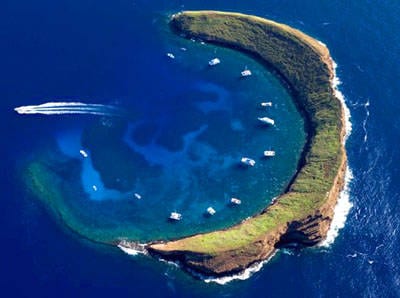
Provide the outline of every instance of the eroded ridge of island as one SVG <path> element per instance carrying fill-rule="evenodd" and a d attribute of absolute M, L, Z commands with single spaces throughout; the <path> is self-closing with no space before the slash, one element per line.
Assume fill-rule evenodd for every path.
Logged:
<path fill-rule="evenodd" d="M 172 15 L 171 26 L 178 33 L 188 38 L 195 38 L 247 52 L 273 69 L 287 83 L 297 105 L 303 114 L 306 122 L 307 140 L 297 171 L 286 191 L 269 206 L 260 213 L 230 228 L 192 236 L 168 242 L 154 242 L 146 245 L 146 249 L 152 254 L 166 259 L 178 261 L 189 269 L 206 275 L 221 276 L 239 272 L 256 263 L 270 257 L 277 248 L 289 243 L 294 243 L 304 246 L 312 246 L 324 239 L 330 226 L 339 193 L 343 187 L 347 161 L 343 139 L 345 134 L 343 105 L 335 96 L 332 81 L 334 77 L 333 63 L 326 46 L 309 36 L 288 26 L 258 17 L 236 13 L 209 11 L 187 11 Z"/>

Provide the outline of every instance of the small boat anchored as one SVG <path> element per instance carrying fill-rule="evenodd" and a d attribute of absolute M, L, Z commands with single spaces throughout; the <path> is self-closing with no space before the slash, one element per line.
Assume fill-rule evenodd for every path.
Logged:
<path fill-rule="evenodd" d="M 258 117 L 257 119 L 263 123 L 266 124 L 274 125 L 275 124 L 274 120 L 268 117 Z"/>
<path fill-rule="evenodd" d="M 276 152 L 275 154 L 275 151 L 271 150 L 268 150 L 264 151 L 264 156 L 267 157 L 271 157 L 275 156 Z"/>
<path fill-rule="evenodd" d="M 230 202 L 232 203 L 230 204 L 236 205 L 240 205 L 241 204 L 241 200 L 237 198 L 231 198 Z"/>
<path fill-rule="evenodd" d="M 219 58 L 215 58 L 213 59 L 208 62 L 209 66 L 214 66 L 220 63 L 221 62 Z"/>
<path fill-rule="evenodd" d="M 241 163 L 246 165 L 248 166 L 252 166 L 252 168 L 255 164 L 256 163 L 255 160 L 252 159 L 247 157 L 242 157 L 241 159 Z"/>
<path fill-rule="evenodd" d="M 165 54 L 168 55 L 166 56 L 172 59 L 176 59 L 175 58 L 174 54 L 170 53 Z"/>
<path fill-rule="evenodd" d="M 142 196 L 140 194 L 136 193 L 134 193 L 134 197 L 137 199 L 142 199 Z"/>
<path fill-rule="evenodd" d="M 180 221 L 182 219 L 182 215 L 180 213 L 176 212 L 171 212 L 170 217 L 169 215 L 169 219 L 177 221 Z"/>
<path fill-rule="evenodd" d="M 210 207 L 209 206 L 206 210 L 207 213 L 212 216 L 213 215 L 217 212 L 216 211 L 214 208 Z"/>
<path fill-rule="evenodd" d="M 252 75 L 251 71 L 247 69 L 246 69 L 242 71 L 241 74 L 242 77 L 247 77 Z"/>
<path fill-rule="evenodd" d="M 260 103 L 261 107 L 271 107 L 272 106 L 272 102 L 262 102 Z"/>
<path fill-rule="evenodd" d="M 88 153 L 84 150 L 82 149 L 78 152 L 83 156 L 81 157 L 87 158 L 88 157 Z"/>

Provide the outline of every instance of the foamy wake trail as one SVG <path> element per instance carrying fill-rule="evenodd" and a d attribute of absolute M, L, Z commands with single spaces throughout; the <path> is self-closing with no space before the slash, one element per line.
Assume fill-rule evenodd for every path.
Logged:
<path fill-rule="evenodd" d="M 350 183 L 353 178 L 351 169 L 347 165 L 345 174 L 343 190 L 340 192 L 338 200 L 334 210 L 333 218 L 325 240 L 320 243 L 319 246 L 324 247 L 329 247 L 335 240 L 339 234 L 339 230 L 343 228 L 345 225 L 349 211 L 353 205 L 350 200 Z M 345 145 L 348 138 L 351 133 L 352 129 L 352 125 L 350 119 L 350 112 L 346 104 L 344 96 L 338 88 L 341 82 L 337 76 L 336 73 L 337 64 L 332 60 L 332 63 L 334 71 L 334 77 L 331 83 L 334 90 L 335 95 L 342 105 L 344 112 L 345 134 L 343 141 L 343 145 Z"/>
<path fill-rule="evenodd" d="M 108 116 L 122 116 L 122 110 L 117 107 L 109 105 L 95 104 L 89 104 L 78 102 L 49 102 L 38 105 L 21 106 L 14 109 L 17 113 L 22 114 L 39 114 L 50 115 L 73 114 L 88 114 Z"/>

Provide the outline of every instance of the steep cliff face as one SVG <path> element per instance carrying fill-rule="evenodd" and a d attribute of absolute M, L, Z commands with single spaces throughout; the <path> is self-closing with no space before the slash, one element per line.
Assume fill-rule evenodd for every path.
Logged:
<path fill-rule="evenodd" d="M 329 229 L 339 194 L 343 187 L 347 160 L 343 144 L 344 130 L 343 108 L 334 94 L 331 83 L 334 73 L 328 49 L 319 42 L 299 31 L 284 25 L 256 17 L 241 14 L 201 11 L 199 12 L 184 12 L 174 16 L 172 20 L 173 28 L 189 37 L 199 37 L 205 40 L 249 52 L 277 71 L 289 85 L 294 95 L 294 99 L 303 112 L 307 125 L 308 139 L 296 174 L 293 178 L 286 192 L 259 214 L 228 229 L 189 237 L 164 243 L 150 243 L 146 247 L 150 254 L 181 262 L 186 267 L 201 273 L 214 276 L 221 276 L 242 271 L 253 264 L 269 258 L 274 252 L 276 248 L 295 243 L 301 246 L 313 246 L 325 238 Z"/>
<path fill-rule="evenodd" d="M 274 245 L 277 247 L 284 246 L 285 244 L 296 243 L 305 246 L 312 246 L 320 242 L 325 239 L 334 215 L 334 211 L 340 191 L 343 189 L 347 163 L 345 152 L 343 152 L 343 156 L 342 163 L 331 190 L 327 195 L 326 202 L 318 209 L 315 212 L 300 220 L 296 220 L 288 223 L 285 233 L 281 235 L 280 240 Z"/>
<path fill-rule="evenodd" d="M 262 237 L 238 249 L 222 251 L 215 254 L 211 254 L 179 250 L 179 239 L 175 242 L 159 243 L 149 244 L 146 249 L 152 254 L 170 260 L 178 261 L 187 268 L 206 275 L 215 276 L 222 276 L 241 272 L 253 264 L 267 259 L 274 253 L 277 248 L 292 244 L 296 244 L 302 246 L 312 246 L 325 239 L 333 217 L 335 207 L 339 193 L 343 189 L 346 166 L 346 157 L 343 161 L 333 186 L 327 197 L 326 203 L 313 213 L 303 218 L 289 222 L 270 231 Z M 267 208 L 264 212 L 269 212 Z"/>
<path fill-rule="evenodd" d="M 339 193 L 343 189 L 346 166 L 346 157 L 343 161 L 333 186 L 327 197 L 326 203 L 313 213 L 303 218 L 289 222 L 270 231 L 262 237 L 238 249 L 222 251 L 215 254 L 202 253 L 190 251 L 186 251 L 179 249 L 179 240 L 165 243 L 155 243 L 147 246 L 147 250 L 152 254 L 170 260 L 178 261 L 187 268 L 206 275 L 215 276 L 222 276 L 241 272 L 253 264 L 267 259 L 274 253 L 277 248 L 292 244 L 296 244 L 302 246 L 312 246 L 325 239 L 333 217 L 335 207 Z M 269 212 L 267 208 L 264 212 Z"/>
<path fill-rule="evenodd" d="M 257 262 L 264 260 L 273 254 L 276 248 L 275 245 L 280 241 L 281 237 L 287 229 L 287 226 L 277 227 L 277 228 L 256 241 L 252 242 L 247 245 L 237 249 L 222 251 L 215 254 L 211 254 L 188 251 L 177 250 L 171 249 L 170 244 L 172 243 L 164 243 L 150 244 L 147 248 L 150 253 L 171 260 L 178 261 L 185 266 L 185 267 L 200 273 L 212 276 L 221 276 L 240 272 Z"/>

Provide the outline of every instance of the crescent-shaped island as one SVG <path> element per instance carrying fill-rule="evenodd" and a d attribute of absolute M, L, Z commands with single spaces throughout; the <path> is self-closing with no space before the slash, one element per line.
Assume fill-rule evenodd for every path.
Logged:
<path fill-rule="evenodd" d="M 312 246 L 325 239 L 331 223 L 339 194 L 343 187 L 347 162 L 344 145 L 345 131 L 345 120 L 344 107 L 336 96 L 333 84 L 334 74 L 333 62 L 326 46 L 309 36 L 289 26 L 254 16 L 228 12 L 204 11 L 185 11 L 173 15 L 170 24 L 174 31 L 187 38 L 197 38 L 212 43 L 236 49 L 248 53 L 274 71 L 287 85 L 298 108 L 304 117 L 306 124 L 307 140 L 296 172 L 285 192 L 276 199 L 259 214 L 253 216 L 230 228 L 192 236 L 168 242 L 154 242 L 146 244 L 145 248 L 151 255 L 178 262 L 191 271 L 212 276 L 222 276 L 240 272 L 254 264 L 267 259 L 280 247 L 293 243 L 302 246 Z M 135 243 L 124 242 L 127 247 Z"/>
<path fill-rule="evenodd" d="M 260 212 L 229 228 L 194 235 L 178 239 L 168 237 L 160 228 L 155 240 L 137 237 L 137 228 L 123 218 L 120 222 L 107 221 L 110 213 L 104 212 L 95 222 L 90 215 L 98 210 L 98 204 L 91 205 L 81 212 L 79 199 L 75 202 L 72 197 L 81 198 L 85 193 L 80 187 L 68 182 L 78 176 L 82 166 L 80 160 L 64 156 L 52 142 L 49 150 L 36 156 L 34 161 L 23 167 L 23 179 L 28 190 L 45 202 L 51 212 L 69 229 L 91 240 L 118 246 L 128 253 L 140 250 L 154 257 L 179 262 L 187 271 L 213 277 L 220 277 L 238 273 L 271 257 L 278 248 L 294 244 L 301 247 L 315 245 L 326 239 L 334 214 L 339 195 L 344 186 L 347 166 L 345 147 L 347 113 L 343 101 L 338 97 L 335 87 L 335 74 L 334 63 L 325 45 L 309 36 L 291 27 L 258 17 L 236 13 L 209 11 L 185 11 L 173 15 L 170 20 L 170 26 L 175 33 L 185 38 L 196 39 L 238 50 L 248 54 L 275 73 L 288 89 L 298 109 L 304 118 L 306 139 L 296 171 L 282 194 Z M 118 151 L 132 153 L 117 146 L 110 148 L 121 161 L 117 165 L 124 164 L 126 157 Z M 103 206 L 112 210 L 112 201 L 106 201 Z M 105 220 L 103 230 L 96 225 Z M 64 198 L 64 192 L 72 192 Z M 139 244 L 140 239 L 148 244 Z M 125 214 L 129 219 L 131 214 Z"/>

